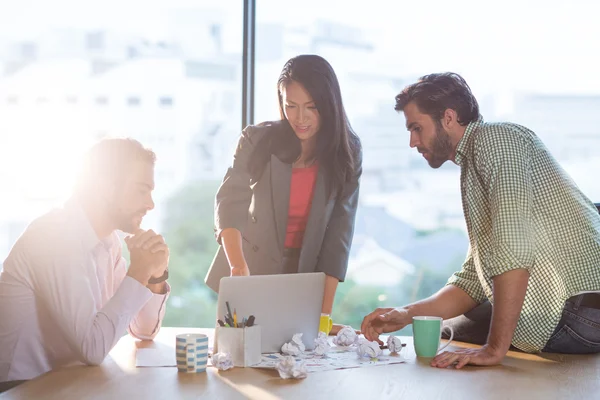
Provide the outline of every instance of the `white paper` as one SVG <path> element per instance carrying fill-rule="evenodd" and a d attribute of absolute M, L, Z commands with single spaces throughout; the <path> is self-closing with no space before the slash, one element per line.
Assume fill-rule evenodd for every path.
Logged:
<path fill-rule="evenodd" d="M 348 326 L 341 329 L 333 340 L 333 343 L 338 346 L 350 346 L 355 344 L 358 338 L 357 334 L 353 328 Z"/>
<path fill-rule="evenodd" d="M 399 353 L 402 349 L 402 344 L 401 339 L 395 336 L 389 336 L 387 340 L 388 350 L 389 348 L 390 353 Z"/>
<path fill-rule="evenodd" d="M 365 338 L 361 338 L 358 342 L 358 344 L 356 352 L 360 357 L 374 359 L 381 355 L 382 351 L 378 343 L 369 341 Z"/>
<path fill-rule="evenodd" d="M 304 379 L 307 375 L 307 371 L 305 362 L 303 361 L 296 362 L 293 356 L 286 356 L 279 361 L 276 367 L 279 373 L 281 378 L 286 379 Z"/>
<path fill-rule="evenodd" d="M 286 355 L 297 356 L 305 351 L 305 346 L 302 340 L 302 333 L 298 333 L 293 335 L 292 341 L 284 344 L 282 347 L 281 352 Z"/>
<path fill-rule="evenodd" d="M 294 358 L 296 362 L 304 361 L 306 366 L 307 373 L 312 373 L 333 370 L 368 367 L 395 364 L 403 363 L 407 361 L 399 354 L 391 354 L 386 350 L 378 358 L 372 359 L 358 356 L 354 348 L 333 346 L 328 353 L 322 356 L 317 355 L 312 351 L 307 351 Z M 252 368 L 256 368 L 277 369 L 277 365 L 287 356 L 278 353 L 262 354 L 262 359 L 260 363 L 252 366 Z"/>
<path fill-rule="evenodd" d="M 176 357 L 175 350 L 172 348 L 167 349 L 163 348 L 162 349 L 152 348 L 140 348 L 136 350 L 136 367 L 176 367 Z"/>
<path fill-rule="evenodd" d="M 224 371 L 230 369 L 234 367 L 230 353 L 223 353 L 219 352 L 219 353 L 214 354 L 211 358 L 212 365 L 216 367 L 218 369 Z"/>
<path fill-rule="evenodd" d="M 328 337 L 324 332 L 319 332 L 318 336 L 315 340 L 315 344 L 314 351 L 315 355 L 322 356 L 329 352 L 331 345 L 329 344 Z"/>

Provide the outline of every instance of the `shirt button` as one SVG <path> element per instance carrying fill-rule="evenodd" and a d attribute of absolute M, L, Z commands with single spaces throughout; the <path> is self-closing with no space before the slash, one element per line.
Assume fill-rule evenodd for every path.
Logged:
<path fill-rule="evenodd" d="M 251 219 L 253 223 L 256 223 L 257 221 L 256 217 L 254 216 L 252 216 Z"/>
<path fill-rule="evenodd" d="M 259 248 L 257 247 L 259 246 L 254 245 L 253 248 L 254 251 L 257 252 Z"/>

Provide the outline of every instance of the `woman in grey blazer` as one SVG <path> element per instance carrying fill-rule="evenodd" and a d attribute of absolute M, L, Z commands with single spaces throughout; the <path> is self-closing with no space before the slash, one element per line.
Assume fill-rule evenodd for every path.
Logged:
<path fill-rule="evenodd" d="M 315 55 L 302 55 L 291 59 L 285 65 L 278 81 L 278 92 L 281 120 L 247 127 L 242 133 L 233 160 L 216 195 L 215 208 L 215 234 L 220 246 L 206 277 L 206 284 L 217 292 L 221 277 L 234 275 L 324 272 L 327 276 L 322 311 L 330 314 L 338 282 L 343 281 L 346 273 L 359 194 L 359 180 L 362 170 L 362 154 L 360 140 L 351 128 L 344 109 L 338 80 L 330 64 L 324 59 Z"/>

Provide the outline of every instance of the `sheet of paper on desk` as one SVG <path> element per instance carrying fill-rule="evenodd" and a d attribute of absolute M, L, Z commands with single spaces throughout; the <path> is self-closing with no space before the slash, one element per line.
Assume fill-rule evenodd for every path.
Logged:
<path fill-rule="evenodd" d="M 149 348 L 139 348 L 136 352 L 136 367 L 176 367 L 176 360 L 175 351 L 171 349 L 171 351 L 165 351 L 165 349 Z"/>
<path fill-rule="evenodd" d="M 360 358 L 356 352 L 355 347 L 334 347 L 322 357 L 314 354 L 314 352 L 306 352 L 294 357 L 298 361 L 305 361 L 306 368 L 308 373 L 331 370 L 395 364 L 402 363 L 406 361 L 401 354 L 390 355 L 389 350 L 384 350 L 383 354 L 375 360 Z M 260 363 L 252 366 L 254 368 L 259 368 L 276 369 L 276 365 L 284 356 L 278 353 L 271 354 L 263 354 Z"/>

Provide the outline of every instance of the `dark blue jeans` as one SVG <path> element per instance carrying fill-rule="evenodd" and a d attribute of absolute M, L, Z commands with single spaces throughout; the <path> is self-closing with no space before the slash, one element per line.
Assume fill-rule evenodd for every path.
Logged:
<path fill-rule="evenodd" d="M 554 332 L 544 348 L 542 352 L 577 354 L 600 353 L 600 304 L 594 304 L 592 299 L 589 304 L 585 301 L 595 296 L 599 297 L 596 301 L 600 302 L 600 295 L 579 295 L 571 298 L 566 302 L 561 319 Z"/>
<path fill-rule="evenodd" d="M 600 353 L 600 294 L 585 294 L 572 297 L 565 304 L 562 316 L 553 334 L 544 348 L 542 352 L 576 354 Z M 452 326 L 455 340 L 482 345 L 486 343 L 492 316 L 492 305 L 486 301 L 464 315 L 444 321 L 445 326 Z M 446 339 L 450 338 L 446 329 L 441 336 Z"/>

